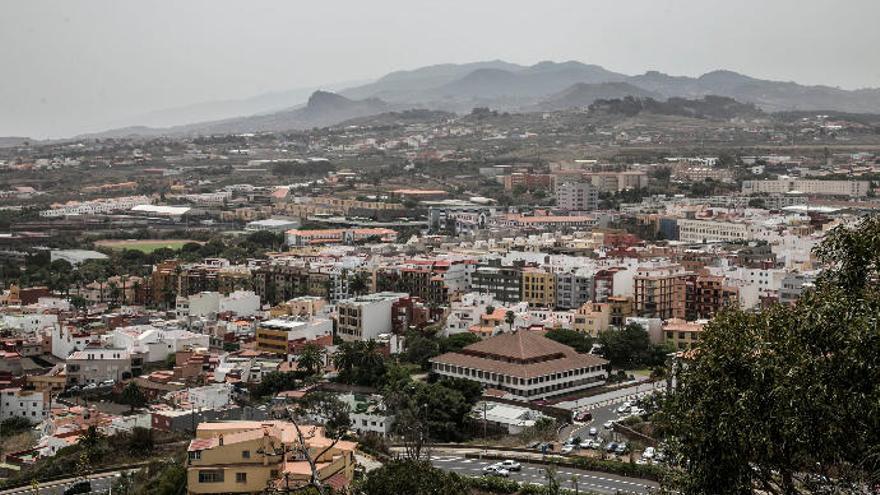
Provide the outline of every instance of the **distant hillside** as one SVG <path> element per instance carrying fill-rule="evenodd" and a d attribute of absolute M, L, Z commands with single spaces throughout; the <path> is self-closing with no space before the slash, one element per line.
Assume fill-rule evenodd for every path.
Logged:
<path fill-rule="evenodd" d="M 504 111 L 545 111 L 588 106 L 597 100 L 612 100 L 632 96 L 654 100 L 649 111 L 680 112 L 714 118 L 750 112 L 745 107 L 734 108 L 730 102 L 720 107 L 710 97 L 724 97 L 742 104 L 754 104 L 756 108 L 767 112 L 816 110 L 858 113 L 880 113 L 880 89 L 845 90 L 826 86 L 806 86 L 788 82 L 762 80 L 731 71 L 717 70 L 697 77 L 673 76 L 655 71 L 633 76 L 610 71 L 602 67 L 573 61 L 559 63 L 548 61 L 526 66 L 496 60 L 463 64 L 445 64 L 389 73 L 374 82 L 346 89 L 337 94 L 321 91 L 313 93 L 307 103 L 268 113 L 253 113 L 239 117 L 171 127 L 127 127 L 96 135 L 135 135 L 222 133 L 289 130 L 332 125 L 355 118 L 416 108 L 468 114 L 475 106 Z M 220 106 L 228 112 L 240 104 L 252 109 L 277 104 L 280 98 L 296 99 L 295 91 L 278 93 L 267 100 L 258 98 Z M 681 98 L 704 103 L 684 105 L 673 101 L 669 108 L 655 105 L 669 98 Z M 184 108 L 183 114 L 206 112 L 205 108 Z"/>
<path fill-rule="evenodd" d="M 647 91 L 625 82 L 607 82 L 595 84 L 578 83 L 540 102 L 537 107 L 541 110 L 546 111 L 562 110 L 572 108 L 588 108 L 595 100 L 607 100 L 623 98 L 629 96 L 644 98 L 663 98 L 657 93 Z"/>
<path fill-rule="evenodd" d="M 623 98 L 606 100 L 597 100 L 588 108 L 592 111 L 599 111 L 611 114 L 620 114 L 628 116 L 634 116 L 644 112 L 662 115 L 676 115 L 696 118 L 709 119 L 755 118 L 765 116 L 765 114 L 753 104 L 743 104 L 731 98 L 711 95 L 700 99 L 670 98 L 666 101 L 658 101 L 652 98 L 642 98 L 627 96 Z"/>
<path fill-rule="evenodd" d="M 697 77 L 673 76 L 652 70 L 640 75 L 630 76 L 606 70 L 599 66 L 573 62 L 542 62 L 529 67 L 494 61 L 474 64 L 434 66 L 407 72 L 395 77 L 388 76 L 368 85 L 346 90 L 343 94 L 361 97 L 378 96 L 389 102 L 417 103 L 430 108 L 460 110 L 468 106 L 487 106 L 500 109 L 522 109 L 545 100 L 577 83 L 594 84 L 613 82 L 625 82 L 661 99 L 670 97 L 699 98 L 710 95 L 725 96 L 744 102 L 753 103 L 765 111 L 778 111 L 819 109 L 852 112 L 880 112 L 880 89 L 845 90 L 826 86 L 807 86 L 789 82 L 763 80 L 726 70 L 713 71 Z"/>
<path fill-rule="evenodd" d="M 21 146 L 27 143 L 34 142 L 30 138 L 24 137 L 10 136 L 8 137 L 0 137 L 0 147 L 14 147 Z"/>
<path fill-rule="evenodd" d="M 461 78 L 474 71 L 485 69 L 512 70 L 520 70 L 526 67 L 498 60 L 463 64 L 444 64 L 428 66 L 413 70 L 391 72 L 374 82 L 340 91 L 340 94 L 353 99 L 361 99 L 371 97 L 377 97 L 389 102 L 393 102 L 418 100 L 422 92 L 444 85 Z"/>
<path fill-rule="evenodd" d="M 268 114 L 222 120 L 211 122 L 161 128 L 136 127 L 119 129 L 83 136 L 88 138 L 119 137 L 134 135 L 146 136 L 163 135 L 227 134 L 251 132 L 269 132 L 324 127 L 357 117 L 377 114 L 390 111 L 395 108 L 376 98 L 353 100 L 334 93 L 323 91 L 316 91 L 310 97 L 305 106 Z"/>
<path fill-rule="evenodd" d="M 389 112 L 350 119 L 333 125 L 333 127 L 360 126 L 371 126 L 375 127 L 404 125 L 421 122 L 430 121 L 438 121 L 455 118 L 457 114 L 438 110 L 416 109 L 394 112 Z"/>

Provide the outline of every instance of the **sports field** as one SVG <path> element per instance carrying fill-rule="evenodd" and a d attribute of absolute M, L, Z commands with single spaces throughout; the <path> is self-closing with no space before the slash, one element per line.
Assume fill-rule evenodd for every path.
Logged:
<path fill-rule="evenodd" d="M 179 249 L 185 244 L 193 242 L 201 244 L 204 243 L 200 241 L 173 239 L 166 240 L 156 239 L 147 239 L 145 240 L 102 240 L 95 242 L 96 246 L 119 250 L 128 249 L 141 251 L 145 253 L 150 253 L 160 248 Z"/>

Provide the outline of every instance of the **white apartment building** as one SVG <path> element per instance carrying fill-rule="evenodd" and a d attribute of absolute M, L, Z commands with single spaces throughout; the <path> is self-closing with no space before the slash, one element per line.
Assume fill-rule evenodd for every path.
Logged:
<path fill-rule="evenodd" d="M 29 391 L 18 388 L 9 388 L 0 390 L 0 422 L 15 417 L 25 418 L 33 423 L 38 423 L 43 421 L 47 416 L 49 407 L 47 394 L 43 392 Z"/>
<path fill-rule="evenodd" d="M 60 217 L 70 215 L 89 215 L 105 213 L 109 213 L 117 211 L 129 210 L 138 205 L 147 205 L 151 203 L 149 198 L 145 196 L 132 196 L 128 197 L 122 197 L 80 202 L 73 201 L 62 205 L 53 205 L 52 209 L 41 211 L 40 215 L 44 217 Z"/>
<path fill-rule="evenodd" d="M 561 209 L 572 211 L 592 211 L 598 209 L 598 189 L 589 182 L 566 182 L 556 187 L 556 206 Z"/>
<path fill-rule="evenodd" d="M 60 359 L 66 359 L 71 353 L 85 349 L 91 343 L 99 341 L 99 337 L 72 327 L 58 325 L 51 331 L 51 351 L 52 355 Z"/>
<path fill-rule="evenodd" d="M 374 340 L 381 334 L 392 332 L 392 304 L 400 299 L 408 297 L 407 293 L 383 292 L 342 300 L 337 303 L 337 334 L 345 341 L 368 340 Z"/>
<path fill-rule="evenodd" d="M 728 241 L 747 240 L 752 238 L 751 229 L 748 223 L 713 220 L 685 219 L 680 219 L 677 221 L 679 229 L 679 240 L 683 242 L 695 243 L 708 242 L 721 242 Z"/>
<path fill-rule="evenodd" d="M 110 341 L 113 346 L 130 353 L 143 355 L 146 362 L 160 362 L 166 360 L 168 356 L 182 350 L 200 348 L 208 348 L 210 344 L 210 336 L 205 334 L 199 334 L 180 329 L 164 329 L 155 327 L 151 325 L 140 325 L 138 326 L 120 327 L 113 330 L 110 336 Z"/>
<path fill-rule="evenodd" d="M 58 318 L 57 314 L 32 313 L 23 313 L 21 314 L 6 314 L 0 315 L 0 328 L 4 327 L 18 330 L 28 334 L 33 334 L 41 330 L 48 328 L 54 328 L 58 323 Z"/>
<path fill-rule="evenodd" d="M 866 197 L 870 188 L 870 181 L 797 179 L 787 178 L 781 178 L 774 180 L 749 180 L 743 181 L 741 190 L 744 195 L 767 193 L 783 193 L 796 192 L 808 195 L 824 195 L 858 197 Z"/>
<path fill-rule="evenodd" d="M 240 316 L 246 317 L 253 316 L 259 312 L 261 303 L 258 295 L 252 291 L 237 290 L 226 296 L 217 292 L 206 291 L 186 297 L 178 297 L 176 305 L 178 319 L 185 319 L 189 317 L 206 317 L 228 312 Z"/>
<path fill-rule="evenodd" d="M 132 359 L 131 354 L 121 349 L 97 349 L 89 348 L 85 350 L 75 352 L 67 358 L 65 369 L 68 383 L 74 385 L 82 385 L 112 380 L 118 382 L 132 377 Z"/>
<path fill-rule="evenodd" d="M 349 405 L 350 410 L 349 415 L 351 422 L 351 429 L 361 435 L 369 433 L 373 433 L 383 437 L 388 435 L 391 431 L 394 419 L 392 415 L 388 413 L 382 399 L 381 395 L 362 396 L 349 393 L 338 395 L 338 397 L 341 401 Z"/>

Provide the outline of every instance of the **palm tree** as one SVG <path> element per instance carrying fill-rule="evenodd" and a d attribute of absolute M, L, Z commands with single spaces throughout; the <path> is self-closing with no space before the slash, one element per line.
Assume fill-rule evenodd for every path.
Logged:
<path fill-rule="evenodd" d="M 508 310 L 505 315 L 505 322 L 509 325 L 509 329 L 512 333 L 512 326 L 515 321 L 516 317 L 515 313 L 512 311 Z"/>
<path fill-rule="evenodd" d="M 297 364 L 298 368 L 307 372 L 310 377 L 317 374 L 322 370 L 324 362 L 324 350 L 316 344 L 308 343 L 301 350 L 297 358 Z"/>
<path fill-rule="evenodd" d="M 341 379 L 345 381 L 349 378 L 354 367 L 357 366 L 358 355 L 356 350 L 352 343 L 344 342 L 339 345 L 336 352 L 333 357 L 334 364 L 338 370 Z"/>

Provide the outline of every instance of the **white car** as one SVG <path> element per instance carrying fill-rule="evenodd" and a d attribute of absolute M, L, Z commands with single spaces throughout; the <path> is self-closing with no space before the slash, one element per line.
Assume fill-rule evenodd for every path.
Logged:
<path fill-rule="evenodd" d="M 653 459 L 655 456 L 656 452 L 654 447 L 649 446 L 644 450 L 642 454 L 642 458 L 647 459 Z"/>
<path fill-rule="evenodd" d="M 619 414 L 623 414 L 627 413 L 630 409 L 631 406 L 627 403 L 624 403 L 624 404 L 617 408 L 616 412 Z"/>
<path fill-rule="evenodd" d="M 513 460 L 507 459 L 495 465 L 509 471 L 520 471 L 522 467 L 520 463 Z"/>
<path fill-rule="evenodd" d="M 603 424 L 603 428 L 608 429 L 612 429 L 614 424 L 614 421 L 609 420 Z"/>
<path fill-rule="evenodd" d="M 596 427 L 591 427 L 589 430 L 589 435 L 592 436 L 596 436 L 598 435 L 598 431 Z"/>
<path fill-rule="evenodd" d="M 509 471 L 497 465 L 492 464 L 483 468 L 483 474 L 487 476 L 494 476 L 509 477 Z"/>
<path fill-rule="evenodd" d="M 584 449 L 589 449 L 598 448 L 601 446 L 601 442 L 597 440 L 593 439 L 588 439 L 583 442 L 581 442 L 580 447 Z"/>
<path fill-rule="evenodd" d="M 572 444 L 566 444 L 562 446 L 561 451 L 562 454 L 570 454 L 574 449 L 574 445 Z"/>

